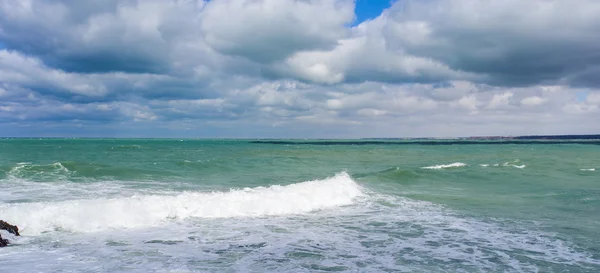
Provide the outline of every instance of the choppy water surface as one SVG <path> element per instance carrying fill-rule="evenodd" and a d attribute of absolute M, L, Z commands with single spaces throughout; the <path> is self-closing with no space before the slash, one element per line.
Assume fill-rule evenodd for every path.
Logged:
<path fill-rule="evenodd" d="M 8 272 L 501 272 L 600 272 L 600 262 L 600 146 L 592 143 L 525 143 L 493 144 L 479 143 L 440 145 L 336 142 L 332 145 L 289 141 L 282 143 L 223 140 L 0 139 L 0 219 L 19 225 L 23 232 L 21 238 L 2 232 L 2 236 L 15 242 L 9 247 L 0 249 L 0 265 Z"/>

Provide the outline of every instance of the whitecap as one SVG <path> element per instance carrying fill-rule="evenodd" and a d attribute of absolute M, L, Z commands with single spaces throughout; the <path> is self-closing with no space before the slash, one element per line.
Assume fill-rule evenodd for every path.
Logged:
<path fill-rule="evenodd" d="M 441 169 L 452 168 L 463 167 L 467 166 L 467 164 L 459 162 L 455 162 L 455 163 L 439 165 L 430 166 L 424 167 L 421 168 L 425 169 Z"/>

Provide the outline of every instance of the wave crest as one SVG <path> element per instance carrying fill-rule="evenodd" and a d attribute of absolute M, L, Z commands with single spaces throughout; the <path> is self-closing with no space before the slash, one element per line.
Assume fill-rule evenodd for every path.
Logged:
<path fill-rule="evenodd" d="M 12 168 L 6 173 L 8 177 L 20 179 L 24 178 L 41 179 L 57 179 L 64 178 L 73 173 L 60 162 L 56 162 L 49 164 L 33 164 L 29 162 L 19 162 L 16 166 Z"/>
<path fill-rule="evenodd" d="M 146 195 L 123 198 L 61 201 L 61 202 L 4 204 L 0 205 L 0 214 L 8 221 L 17 222 L 30 235 L 58 229 L 79 232 L 91 232 L 109 229 L 136 228 L 160 225 L 164 221 L 194 217 L 205 218 L 255 217 L 262 216 L 296 214 L 352 204 L 356 198 L 363 195 L 362 188 L 345 172 L 323 180 L 315 180 L 288 185 L 239 189 L 226 192 L 188 192 L 173 196 L 157 195 Z"/>

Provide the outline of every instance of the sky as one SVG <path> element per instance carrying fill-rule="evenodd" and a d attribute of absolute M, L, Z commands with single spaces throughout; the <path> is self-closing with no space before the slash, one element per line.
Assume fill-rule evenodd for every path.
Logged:
<path fill-rule="evenodd" d="M 352 26 L 356 26 L 363 22 L 367 20 L 371 20 L 378 17 L 384 10 L 389 8 L 395 0 L 355 0 L 355 19 L 353 22 Z"/>
<path fill-rule="evenodd" d="M 216 138 L 350 138 L 373 137 L 443 137 L 499 135 L 600 134 L 600 0 L 397 0 L 210 0 L 24 0 L 19 1 L 0 1 L 0 137 L 167 137 Z"/>

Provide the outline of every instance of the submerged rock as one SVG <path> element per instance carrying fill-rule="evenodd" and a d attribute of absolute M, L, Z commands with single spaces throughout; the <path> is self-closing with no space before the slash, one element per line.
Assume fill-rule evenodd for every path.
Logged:
<path fill-rule="evenodd" d="M 12 225 L 2 220 L 0 220 L 0 230 L 5 230 L 17 236 L 20 236 L 18 227 L 16 225 Z M 0 247 L 4 247 L 8 245 L 9 243 L 10 242 L 6 239 L 3 239 L 1 235 L 0 236 Z"/>

